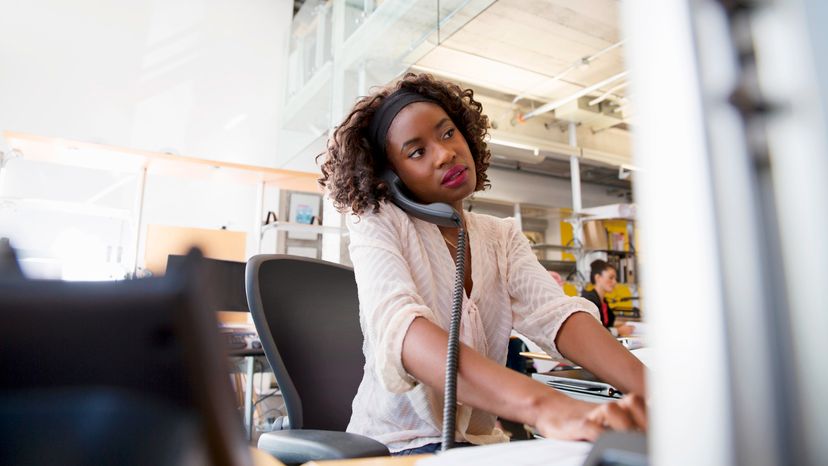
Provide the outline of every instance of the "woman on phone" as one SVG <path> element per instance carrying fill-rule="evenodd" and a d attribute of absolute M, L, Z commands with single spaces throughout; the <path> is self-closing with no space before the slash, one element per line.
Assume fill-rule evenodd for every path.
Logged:
<path fill-rule="evenodd" d="M 457 252 L 457 228 L 442 227 L 410 216 L 392 203 L 383 172 L 393 170 L 418 203 L 446 202 L 459 212 L 468 238 L 464 249 L 465 269 L 458 380 L 458 406 L 455 438 L 458 444 L 487 444 L 508 440 L 495 424 L 498 416 L 535 427 L 545 437 L 594 440 L 604 429 L 645 429 L 644 366 L 602 329 L 595 306 L 583 298 L 566 296 L 531 252 L 528 242 L 513 220 L 462 212 L 462 201 L 488 185 L 487 171 L 490 155 L 485 140 L 489 123 L 471 90 L 424 75 L 408 74 L 399 81 L 360 99 L 328 141 L 320 181 L 339 210 L 348 214 L 351 257 L 358 287 L 361 326 L 364 334 L 365 373 L 354 402 L 349 431 L 372 437 L 386 444 L 393 454 L 431 452 L 440 449 L 442 397 L 448 327 Z M 630 395 L 617 402 L 598 405 L 575 400 L 504 367 L 509 336 L 513 328 L 552 354 L 562 354 Z"/>

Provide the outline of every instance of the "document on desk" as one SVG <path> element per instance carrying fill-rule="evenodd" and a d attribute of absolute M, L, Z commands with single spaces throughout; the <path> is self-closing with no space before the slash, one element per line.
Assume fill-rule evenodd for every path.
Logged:
<path fill-rule="evenodd" d="M 462 465 L 493 466 L 582 466 L 592 447 L 592 443 L 547 439 L 532 440 L 473 447 L 457 448 L 418 461 L 415 466 L 458 466 Z"/>

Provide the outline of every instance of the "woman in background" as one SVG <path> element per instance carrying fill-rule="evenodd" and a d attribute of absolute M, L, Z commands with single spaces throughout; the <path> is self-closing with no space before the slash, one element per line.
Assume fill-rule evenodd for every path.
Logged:
<path fill-rule="evenodd" d="M 616 318 L 614 312 L 610 309 L 607 301 L 605 295 L 612 292 L 616 285 L 616 279 L 617 273 L 615 268 L 604 260 L 594 260 L 590 266 L 590 281 L 593 285 L 593 289 L 589 291 L 583 291 L 582 296 L 595 304 L 599 311 L 600 320 L 604 327 L 608 329 L 615 336 L 629 336 L 633 331 L 633 327 L 627 325 L 623 322 L 615 322 Z"/>

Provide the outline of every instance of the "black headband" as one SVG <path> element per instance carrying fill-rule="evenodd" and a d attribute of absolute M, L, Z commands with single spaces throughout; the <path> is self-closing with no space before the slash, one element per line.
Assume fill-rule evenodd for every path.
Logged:
<path fill-rule="evenodd" d="M 396 115 L 405 107 L 412 103 L 419 102 L 430 102 L 439 105 L 436 100 L 407 89 L 401 89 L 384 98 L 373 116 L 368 128 L 368 135 L 371 146 L 374 149 L 375 155 L 379 160 L 385 160 L 387 157 L 386 151 L 387 133 Z"/>

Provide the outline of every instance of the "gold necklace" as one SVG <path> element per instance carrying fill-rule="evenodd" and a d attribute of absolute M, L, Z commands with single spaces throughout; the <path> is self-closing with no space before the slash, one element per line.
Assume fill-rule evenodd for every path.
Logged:
<path fill-rule="evenodd" d="M 441 233 L 441 236 L 448 245 L 452 247 L 456 252 L 457 249 L 457 244 L 450 241 L 444 236 Z M 465 244 L 466 248 L 468 247 L 468 243 Z"/>
<path fill-rule="evenodd" d="M 457 248 L 456 244 L 451 242 L 445 237 L 441 235 L 445 242 L 449 245 L 456 250 Z"/>
<path fill-rule="evenodd" d="M 442 233 L 442 230 L 441 232 L 441 236 L 447 244 L 453 248 L 456 252 L 457 247 L 456 243 L 453 243 L 448 240 Z M 462 223 L 465 225 L 465 222 Z M 465 236 L 465 232 L 464 230 L 464 234 Z"/>

